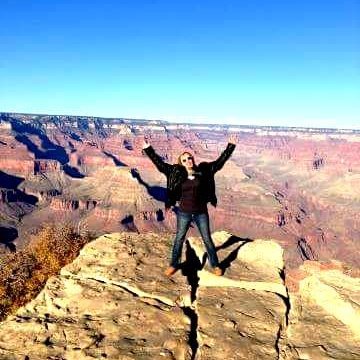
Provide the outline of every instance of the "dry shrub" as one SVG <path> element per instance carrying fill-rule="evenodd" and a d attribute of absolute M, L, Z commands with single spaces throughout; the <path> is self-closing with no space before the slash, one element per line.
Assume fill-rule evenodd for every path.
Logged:
<path fill-rule="evenodd" d="M 74 260 L 85 243 L 91 240 L 91 236 L 82 236 L 76 233 L 71 224 L 47 224 L 39 230 L 37 234 L 32 236 L 28 246 L 21 251 L 14 254 L 9 254 L 0 259 L 0 320 L 2 319 L 33 298 L 42 288 L 49 277 L 58 273 L 62 267 Z"/>
<path fill-rule="evenodd" d="M 21 252 L 13 254 L 9 254 L 2 258 L 0 262 L 0 320 L 11 311 L 31 299 L 31 290 L 34 286 L 31 280 L 32 274 L 36 269 L 37 265 L 36 259 L 31 253 Z"/>

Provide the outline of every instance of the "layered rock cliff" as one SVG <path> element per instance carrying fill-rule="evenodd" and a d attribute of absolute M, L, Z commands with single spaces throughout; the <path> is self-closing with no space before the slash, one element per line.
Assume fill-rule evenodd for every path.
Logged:
<path fill-rule="evenodd" d="M 360 139 L 360 130 L 287 128 L 246 126 L 171 124 L 164 121 L 153 121 L 130 119 L 107 119 L 94 117 L 15 114 L 0 113 L 0 167 L 7 175 L 20 177 L 24 180 L 17 188 L 5 189 L 1 185 L 0 212 L 0 228 L 10 228 L 19 236 L 15 239 L 18 249 L 29 239 L 28 235 L 44 222 L 72 221 L 77 227 L 79 222 L 98 235 L 125 230 L 136 231 L 167 231 L 174 228 L 176 218 L 164 214 L 166 179 L 141 151 L 144 135 L 166 162 L 175 163 L 179 154 L 186 149 L 194 153 L 196 162 L 213 161 L 225 147 L 230 132 L 238 134 L 239 142 L 231 158 L 216 176 L 216 189 L 219 202 L 216 210 L 210 207 L 213 230 L 224 229 L 251 238 L 266 237 L 278 239 L 286 251 L 287 266 L 297 267 L 305 260 L 328 260 L 334 258 L 355 267 L 360 267 L 359 252 L 360 212 Z M 35 196 L 36 204 L 19 201 L 19 194 Z"/>
<path fill-rule="evenodd" d="M 217 277 L 210 272 L 200 239 L 195 237 L 188 239 L 185 245 L 182 268 L 170 280 L 161 274 L 166 266 L 172 235 L 118 233 L 105 235 L 86 245 L 76 260 L 62 269 L 60 274 L 49 279 L 45 287 L 36 298 L 0 324 L 0 358 L 6 360 L 81 359 L 177 359 L 211 359 L 242 359 L 246 360 L 269 359 L 295 360 L 306 359 L 337 359 L 348 360 L 360 358 L 360 279 L 346 275 L 339 262 L 327 266 L 308 261 L 296 272 L 288 273 L 283 258 L 283 250 L 276 240 L 239 238 L 226 232 L 219 232 L 212 234 L 222 266 L 225 270 L 224 277 Z"/>

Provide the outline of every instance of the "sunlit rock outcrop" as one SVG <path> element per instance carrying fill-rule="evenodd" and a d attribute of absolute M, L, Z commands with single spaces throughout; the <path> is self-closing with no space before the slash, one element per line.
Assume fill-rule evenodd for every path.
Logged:
<path fill-rule="evenodd" d="M 172 235 L 119 233 L 105 235 L 86 245 L 76 260 L 62 269 L 60 274 L 49 279 L 45 287 L 36 298 L 0 324 L 0 358 L 8 360 L 27 359 L 31 360 L 56 359 L 156 359 L 196 360 L 234 359 L 242 360 L 263 359 L 289 360 L 312 359 L 360 359 L 359 334 L 359 307 L 360 279 L 345 274 L 340 263 L 327 265 L 309 261 L 297 271 L 287 274 L 283 256 L 283 250 L 276 240 L 240 238 L 223 231 L 212 234 L 225 276 L 218 277 L 211 273 L 200 239 L 196 237 L 189 238 L 185 244 L 182 267 L 170 280 L 162 274 L 167 265 Z"/>

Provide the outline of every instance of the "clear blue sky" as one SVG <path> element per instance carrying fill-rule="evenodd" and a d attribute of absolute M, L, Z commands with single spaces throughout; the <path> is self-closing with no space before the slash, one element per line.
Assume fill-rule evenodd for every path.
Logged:
<path fill-rule="evenodd" d="M 207 0 L 189 1 L 155 0 L 149 1 L 93 0 L 1 0 L 0 13 L 0 111 L 142 118 L 214 123 L 360 128 L 360 0 L 232 0 Z"/>

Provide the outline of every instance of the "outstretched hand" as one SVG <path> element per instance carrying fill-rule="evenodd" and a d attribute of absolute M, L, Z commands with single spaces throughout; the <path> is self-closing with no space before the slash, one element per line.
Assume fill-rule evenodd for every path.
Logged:
<path fill-rule="evenodd" d="M 142 148 L 145 149 L 149 147 L 150 146 L 150 142 L 148 140 L 146 136 L 144 136 L 143 143 L 143 144 Z"/>
<path fill-rule="evenodd" d="M 238 135 L 236 134 L 231 134 L 228 139 L 228 143 L 234 144 L 234 145 L 238 144 L 239 140 Z"/>

